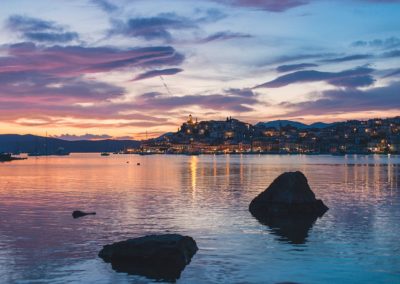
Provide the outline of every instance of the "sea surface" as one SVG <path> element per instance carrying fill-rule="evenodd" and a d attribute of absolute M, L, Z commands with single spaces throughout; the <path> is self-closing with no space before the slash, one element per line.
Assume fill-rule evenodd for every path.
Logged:
<path fill-rule="evenodd" d="M 193 236 L 200 249 L 182 273 L 178 283 L 274 283 L 285 282 L 308 283 L 400 283 L 400 156 L 376 155 L 316 156 L 296 155 L 248 155 L 190 156 L 156 155 L 146 156 L 128 155 L 73 154 L 65 157 L 31 157 L 27 160 L 0 164 L 0 283 L 150 283 L 155 281 L 144 277 L 115 272 L 109 264 L 102 261 L 97 255 L 104 244 L 153 233 L 177 233 Z M 262 224 L 249 213 L 248 204 L 282 172 L 298 170 L 305 174 L 313 191 L 331 209 L 307 229 L 304 235 L 295 237 L 282 230 Z M 73 210 L 96 211 L 97 215 L 74 219 L 70 216 Z"/>

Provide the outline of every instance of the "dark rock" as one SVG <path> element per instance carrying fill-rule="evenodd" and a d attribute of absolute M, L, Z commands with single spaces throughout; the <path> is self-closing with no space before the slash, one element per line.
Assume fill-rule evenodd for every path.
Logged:
<path fill-rule="evenodd" d="M 271 228 L 272 232 L 282 237 L 286 240 L 292 243 L 299 244 L 304 243 L 308 235 L 308 232 L 318 218 L 322 216 L 329 208 L 320 200 L 315 198 L 315 195 L 310 188 L 306 178 L 302 172 L 288 172 L 284 173 L 275 179 L 267 189 L 251 201 L 249 208 L 250 213 L 262 223 L 267 225 Z"/>
<path fill-rule="evenodd" d="M 187 264 L 189 264 L 193 255 L 197 252 L 198 248 L 195 241 L 190 237 L 177 234 L 166 234 L 162 235 L 151 235 L 114 243 L 110 245 L 105 245 L 98 255 L 106 262 L 110 262 L 113 269 L 119 272 L 125 272 L 131 274 L 140 275 L 155 279 L 173 281 L 179 278 L 181 273 Z"/>
<path fill-rule="evenodd" d="M 85 212 L 77 210 L 78 211 L 73 211 L 72 215 L 74 219 L 75 218 L 79 218 L 87 215 L 96 215 L 96 212 Z"/>
<path fill-rule="evenodd" d="M 249 208 L 250 212 L 255 216 L 286 216 L 296 214 L 321 216 L 329 209 L 322 201 L 315 198 L 315 195 L 310 188 L 306 178 L 303 173 L 298 171 L 296 172 L 288 172 L 284 173 L 275 179 L 267 189 L 251 201 Z"/>

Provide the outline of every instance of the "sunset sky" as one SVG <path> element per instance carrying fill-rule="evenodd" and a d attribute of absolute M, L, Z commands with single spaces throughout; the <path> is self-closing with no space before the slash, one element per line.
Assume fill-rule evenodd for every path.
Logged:
<path fill-rule="evenodd" d="M 278 119 L 290 119 L 307 123 L 319 121 L 325 122 L 400 115 L 400 1 L 394 0 L 210 0 L 206 1 L 178 0 L 56 0 L 7 0 L 0 3 L 0 133 L 48 135 L 69 139 L 84 138 L 124 138 L 143 139 L 147 130 L 149 137 L 176 130 L 191 112 L 198 120 L 221 119 L 230 116 L 252 123 Z"/>

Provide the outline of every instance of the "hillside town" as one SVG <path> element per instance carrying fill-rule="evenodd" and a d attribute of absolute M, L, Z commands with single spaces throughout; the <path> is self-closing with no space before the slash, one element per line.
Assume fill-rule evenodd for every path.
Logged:
<path fill-rule="evenodd" d="M 254 125 L 229 117 L 221 121 L 199 121 L 190 114 L 188 120 L 181 125 L 176 133 L 168 133 L 160 137 L 143 141 L 139 151 L 144 154 L 160 153 L 181 154 L 221 154 L 228 153 L 233 154 L 237 153 L 284 154 L 332 154 L 336 155 L 351 154 L 400 154 L 400 117 L 381 119 L 372 119 L 365 121 L 351 120 L 344 122 L 301 127 L 296 127 L 296 123 L 286 121 L 272 126 L 268 123 L 259 123 Z"/>

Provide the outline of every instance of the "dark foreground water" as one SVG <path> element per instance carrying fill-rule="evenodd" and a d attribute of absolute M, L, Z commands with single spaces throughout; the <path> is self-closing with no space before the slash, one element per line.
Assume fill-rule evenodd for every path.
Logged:
<path fill-rule="evenodd" d="M 400 283 L 400 156 L 394 156 L 257 156 L 176 156 L 156 155 L 152 156 L 120 155 L 102 157 L 98 154 L 75 154 L 68 157 L 42 157 L 8 163 L 0 163 L 0 283 L 147 283 L 153 280 L 113 271 L 111 267 L 96 256 L 104 244 L 150 233 L 176 232 L 193 236 L 200 249 L 182 274 L 179 283 L 274 283 L 288 281 L 303 283 Z M 305 173 L 313 190 L 331 209 L 309 229 L 308 236 L 294 238 L 278 229 L 261 224 L 248 213 L 248 205 L 252 198 L 267 187 L 276 176 L 288 170 L 300 170 Z M 77 209 L 97 211 L 97 215 L 73 219 L 70 212 Z"/>

